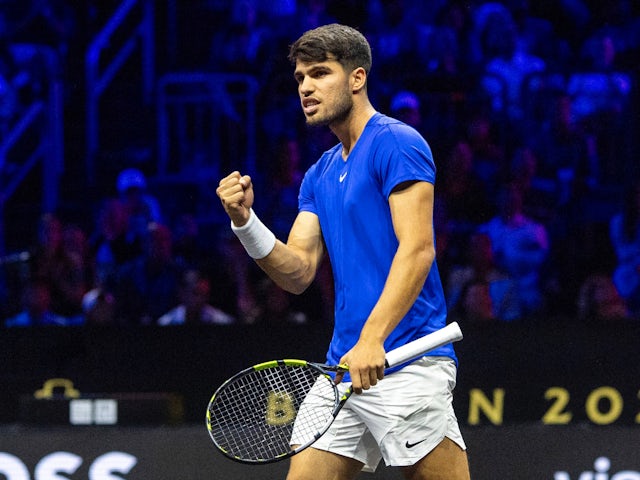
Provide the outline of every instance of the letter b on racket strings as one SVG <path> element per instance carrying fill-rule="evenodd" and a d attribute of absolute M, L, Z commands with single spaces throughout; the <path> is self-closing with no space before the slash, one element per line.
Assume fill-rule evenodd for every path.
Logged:
<path fill-rule="evenodd" d="M 296 417 L 296 409 L 294 404 L 294 400 L 291 394 L 287 392 L 278 392 L 272 391 L 268 393 L 265 420 L 268 425 L 277 426 L 283 426 L 293 422 Z"/>

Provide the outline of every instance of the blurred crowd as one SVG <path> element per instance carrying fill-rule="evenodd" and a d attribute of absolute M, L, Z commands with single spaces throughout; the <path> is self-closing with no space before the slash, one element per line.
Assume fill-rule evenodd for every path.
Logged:
<path fill-rule="evenodd" d="M 638 116 L 640 65 L 640 4 L 631 0 L 495 1 L 467 0 L 327 0 L 223 1 L 208 0 L 186 5 L 176 31 L 191 31 L 189 47 L 172 58 L 165 58 L 159 67 L 248 74 L 258 79 L 259 181 L 255 208 L 282 241 L 297 211 L 297 191 L 304 172 L 335 139 L 330 132 L 306 129 L 299 107 L 291 68 L 286 61 L 287 45 L 306 29 L 336 21 L 358 27 L 369 39 L 374 54 L 369 93 L 376 108 L 417 128 L 431 145 L 437 168 L 435 222 L 437 257 L 451 315 L 468 322 L 505 322 L 574 317 L 585 322 L 640 320 L 640 186 Z M 35 240 L 25 243 L 25 255 L 3 262 L 7 291 L 1 310 L 5 326 L 106 324 L 171 325 L 187 323 L 330 322 L 332 313 L 331 266 L 327 264 L 310 290 L 297 298 L 278 289 L 250 261 L 225 224 L 206 229 L 191 212 L 167 215 L 163 208 L 168 200 L 149 186 L 153 169 L 126 168 L 119 172 L 113 195 L 95 205 L 95 220 L 88 229 L 48 211 L 41 217 Z M 0 117 L 6 114 L 8 104 L 0 83 Z M 34 2 L 55 5 L 63 13 L 65 1 Z M 71 49 L 63 36 L 56 48 Z"/>

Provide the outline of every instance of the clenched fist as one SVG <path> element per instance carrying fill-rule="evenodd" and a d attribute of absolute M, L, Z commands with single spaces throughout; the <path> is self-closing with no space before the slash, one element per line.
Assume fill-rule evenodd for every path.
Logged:
<path fill-rule="evenodd" d="M 251 177 L 247 175 L 242 176 L 238 171 L 234 171 L 229 175 L 221 180 L 216 191 L 217 196 L 219 197 L 226 212 L 236 227 L 241 227 L 248 221 L 250 212 L 249 211 L 253 204 L 254 200 L 254 192 Z"/>

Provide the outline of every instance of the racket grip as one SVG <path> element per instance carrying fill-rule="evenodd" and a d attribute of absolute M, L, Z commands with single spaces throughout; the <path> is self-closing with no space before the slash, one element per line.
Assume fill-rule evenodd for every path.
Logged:
<path fill-rule="evenodd" d="M 449 343 L 461 340 L 463 336 L 462 332 L 457 322 L 453 322 L 448 325 L 425 336 L 406 344 L 391 351 L 386 353 L 386 368 L 392 367 L 424 355 L 430 351 Z"/>

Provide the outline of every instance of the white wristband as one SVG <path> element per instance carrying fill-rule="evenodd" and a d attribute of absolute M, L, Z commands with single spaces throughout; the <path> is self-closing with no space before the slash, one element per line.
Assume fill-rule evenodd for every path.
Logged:
<path fill-rule="evenodd" d="M 276 243 L 276 237 L 260 220 L 252 209 L 250 209 L 250 217 L 246 224 L 240 227 L 236 227 L 231 221 L 231 228 L 235 235 L 237 236 L 247 252 L 252 259 L 261 259 L 267 256 L 273 249 Z"/>

